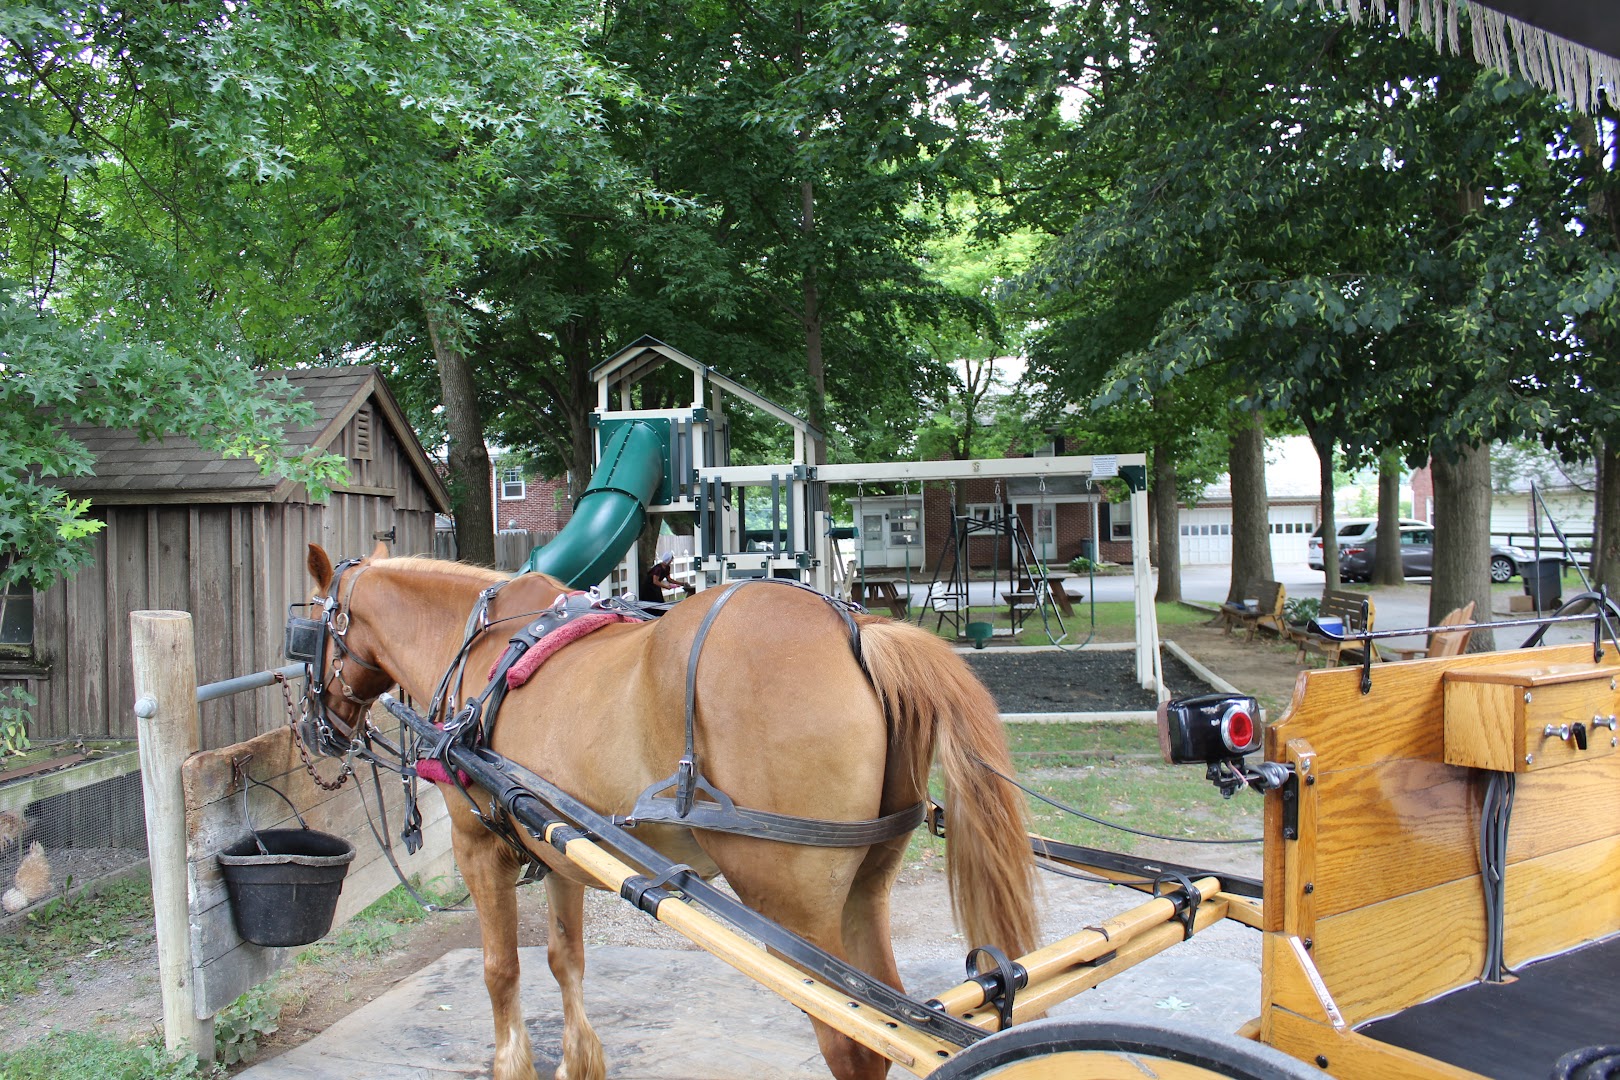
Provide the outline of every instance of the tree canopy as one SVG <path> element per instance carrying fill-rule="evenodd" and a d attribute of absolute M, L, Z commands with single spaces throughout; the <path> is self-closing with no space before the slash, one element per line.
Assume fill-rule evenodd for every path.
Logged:
<path fill-rule="evenodd" d="M 861 3 L 502 0 L 95 4 L 18 0 L 0 14 L 0 235 L 1 546 L 14 553 L 4 578 L 45 582 L 82 560 L 91 520 L 50 483 L 90 464 L 61 430 L 65 420 L 181 432 L 322 488 L 336 462 L 288 459 L 278 435 L 295 411 L 263 369 L 364 359 L 384 365 L 427 443 L 446 446 L 460 523 L 472 537 L 489 532 L 487 439 L 556 471 L 590 465 L 590 370 L 620 345 L 651 332 L 808 414 L 843 459 L 915 453 L 920 440 L 971 453 L 991 363 L 1029 367 L 1017 414 L 991 440 L 1062 430 L 1073 448 L 1129 440 L 1179 465 L 1173 483 L 1190 493 L 1217 466 L 1232 410 L 1262 412 L 1359 462 L 1396 447 L 1411 464 L 1504 439 L 1533 438 L 1568 458 L 1612 454 L 1620 268 L 1613 115 L 1578 117 L 1512 76 L 1484 70 L 1374 21 L 1355 27 L 1308 0 Z M 737 447 L 766 453 L 771 435 L 739 422 Z M 649 382 L 648 405 L 685 391 Z"/>

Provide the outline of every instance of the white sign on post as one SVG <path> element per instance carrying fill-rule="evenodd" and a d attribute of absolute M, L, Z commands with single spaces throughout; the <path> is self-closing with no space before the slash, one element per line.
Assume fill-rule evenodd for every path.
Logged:
<path fill-rule="evenodd" d="M 1118 473 L 1117 455 L 1093 455 L 1092 460 L 1092 468 L 1091 475 L 1092 479 L 1103 479 L 1116 477 Z"/>

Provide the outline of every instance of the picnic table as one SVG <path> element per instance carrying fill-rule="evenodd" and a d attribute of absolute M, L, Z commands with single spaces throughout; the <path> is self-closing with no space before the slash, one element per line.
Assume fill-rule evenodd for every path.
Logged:
<path fill-rule="evenodd" d="M 905 619 L 909 617 L 910 594 L 900 588 L 905 580 L 893 578 L 858 577 L 851 583 L 851 599 L 869 610 L 876 610 L 880 607 L 887 608 L 894 618 Z"/>
<path fill-rule="evenodd" d="M 1036 579 L 1021 578 L 1015 590 L 1001 594 L 1008 606 L 1015 620 L 1023 608 L 1033 609 L 1037 607 Z M 1065 572 L 1049 572 L 1046 577 L 1052 601 L 1062 615 L 1072 616 L 1074 598 L 1063 588 L 1063 581 L 1075 575 Z"/>

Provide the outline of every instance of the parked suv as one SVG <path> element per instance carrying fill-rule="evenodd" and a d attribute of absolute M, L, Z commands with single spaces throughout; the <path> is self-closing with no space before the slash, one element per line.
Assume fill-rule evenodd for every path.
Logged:
<path fill-rule="evenodd" d="M 1433 577 L 1433 529 L 1426 525 L 1402 525 L 1400 540 L 1403 577 Z M 1374 533 L 1358 541 L 1340 546 L 1340 574 L 1344 581 L 1369 581 L 1379 542 L 1378 536 Z M 1530 559 L 1529 553 L 1515 546 L 1493 545 L 1490 552 L 1490 571 L 1493 582 L 1505 582 L 1520 571 L 1520 565 Z"/>
<path fill-rule="evenodd" d="M 1351 518 L 1337 523 L 1339 548 L 1366 540 L 1376 535 L 1377 518 Z M 1319 526 L 1308 541 L 1308 564 L 1312 569 L 1325 570 L 1322 541 L 1322 528 Z M 1427 526 L 1426 522 L 1404 518 L 1399 520 L 1400 526 Z"/>

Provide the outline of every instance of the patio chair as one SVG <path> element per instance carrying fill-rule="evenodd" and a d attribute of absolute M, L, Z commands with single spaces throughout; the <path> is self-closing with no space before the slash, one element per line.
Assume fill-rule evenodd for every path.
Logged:
<path fill-rule="evenodd" d="M 1378 650 L 1397 660 L 1407 660 L 1425 657 L 1442 657 L 1459 655 L 1465 651 L 1472 634 L 1472 626 L 1467 626 L 1463 629 L 1448 632 L 1436 631 L 1430 634 L 1425 646 L 1402 648 L 1379 645 Z M 1441 620 L 1440 626 L 1460 626 L 1472 622 L 1476 603 L 1472 601 L 1462 608 L 1454 609 Z"/>

